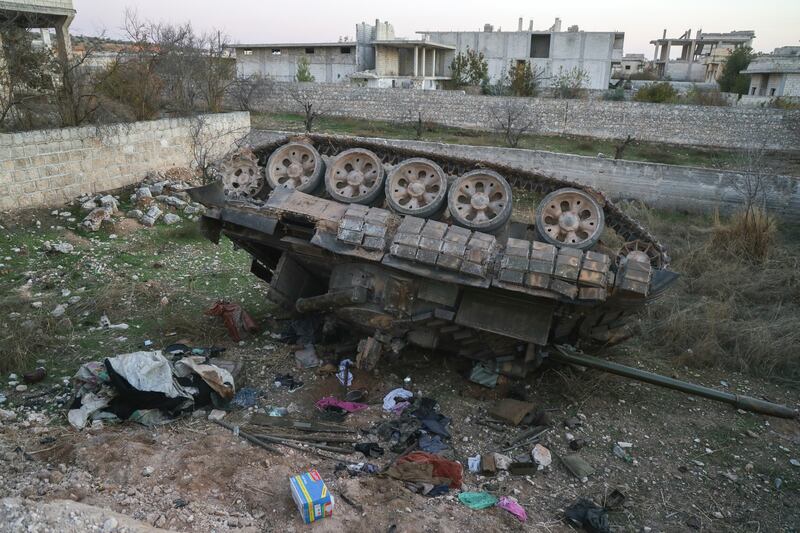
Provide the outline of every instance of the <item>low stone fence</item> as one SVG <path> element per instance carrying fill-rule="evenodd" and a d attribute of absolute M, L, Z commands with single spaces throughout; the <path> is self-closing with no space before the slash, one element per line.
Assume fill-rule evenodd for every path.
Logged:
<path fill-rule="evenodd" d="M 445 155 L 482 160 L 578 182 L 602 191 L 615 200 L 626 199 L 640 200 L 653 207 L 695 213 L 707 213 L 716 209 L 728 214 L 742 205 L 742 198 L 734 185 L 748 179 L 747 173 L 733 171 L 583 156 L 532 150 L 370 138 L 390 146 L 415 150 L 432 155 Z M 767 199 L 768 208 L 781 217 L 800 222 L 800 177 L 771 175 L 762 178 L 772 186 Z M 258 130 L 252 133 L 249 141 L 256 143 L 276 142 L 287 137 L 287 133 Z"/>
<path fill-rule="evenodd" d="M 0 135 L 0 210 L 63 204 L 84 193 L 90 194 L 118 188 L 140 181 L 148 170 L 160 170 L 175 166 L 188 166 L 192 161 L 193 131 L 199 131 L 199 141 L 213 147 L 213 152 L 221 155 L 232 148 L 235 141 L 245 136 L 250 130 L 250 113 L 238 113 L 203 115 L 197 118 L 165 119 L 99 127 L 94 126 L 34 131 Z"/>
<path fill-rule="evenodd" d="M 300 100 L 307 100 L 329 115 L 368 120 L 399 122 L 416 121 L 419 112 L 425 121 L 452 127 L 485 130 L 491 129 L 490 109 L 507 101 L 527 104 L 522 114 L 531 118 L 534 125 L 532 132 L 548 135 L 573 135 L 609 139 L 623 139 L 630 135 L 640 141 L 734 149 L 747 148 L 764 148 L 780 150 L 800 150 L 800 111 L 762 108 L 659 104 L 595 99 L 569 100 L 545 98 L 520 98 L 473 95 L 458 91 L 363 88 L 344 84 L 296 83 L 272 82 L 260 87 L 251 100 L 252 111 L 302 113 Z"/>

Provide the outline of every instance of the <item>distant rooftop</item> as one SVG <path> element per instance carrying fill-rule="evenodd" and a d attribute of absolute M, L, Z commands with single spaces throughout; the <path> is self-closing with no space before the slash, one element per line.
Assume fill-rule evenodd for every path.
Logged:
<path fill-rule="evenodd" d="M 75 15 L 75 11 L 72 0 L 0 0 L 0 10 L 16 11 L 28 13 L 34 13 L 54 15 Z"/>
<path fill-rule="evenodd" d="M 740 72 L 744 74 L 794 73 L 800 73 L 800 46 L 787 46 L 776 48 L 773 53 L 759 56 L 753 59 L 746 70 Z"/>

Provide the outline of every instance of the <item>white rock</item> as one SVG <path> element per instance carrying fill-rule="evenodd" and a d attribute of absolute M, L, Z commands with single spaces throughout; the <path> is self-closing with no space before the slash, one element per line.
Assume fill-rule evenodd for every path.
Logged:
<path fill-rule="evenodd" d="M 208 420 L 220 420 L 224 418 L 227 413 L 226 412 L 222 410 L 215 409 L 210 412 L 208 416 Z"/>
<path fill-rule="evenodd" d="M 118 526 L 118 521 L 114 518 L 110 516 L 103 524 L 103 528 L 102 528 L 104 533 L 110 533 L 114 531 Z"/>
<path fill-rule="evenodd" d="M 69 298 L 68 303 L 72 305 L 76 304 L 77 303 L 81 300 L 81 296 L 76 295 Z"/>
<path fill-rule="evenodd" d="M 101 206 L 105 208 L 110 209 L 112 213 L 116 212 L 118 209 L 118 202 L 113 196 L 109 195 L 105 195 L 100 198 L 100 202 Z"/>
<path fill-rule="evenodd" d="M 23 392 L 27 391 L 28 387 L 26 386 L 28 385 L 20 384 L 16 386 L 15 389 L 18 392 Z"/>
<path fill-rule="evenodd" d="M 58 304 L 51 312 L 51 315 L 56 318 L 60 317 L 64 315 L 66 311 L 66 305 L 62 304 Z"/>
<path fill-rule="evenodd" d="M 4 409 L 0 409 L 0 421 L 12 421 L 16 420 L 17 416 L 16 412 L 9 410 Z"/>
<path fill-rule="evenodd" d="M 88 200 L 82 203 L 81 207 L 83 210 L 90 211 L 98 207 L 95 201 L 92 199 L 93 200 Z"/>
<path fill-rule="evenodd" d="M 181 217 L 172 213 L 169 213 L 164 216 L 164 221 L 166 224 L 171 225 L 177 223 L 181 221 Z"/>
<path fill-rule="evenodd" d="M 149 477 L 155 472 L 154 468 L 150 466 L 145 466 L 142 471 L 142 475 L 145 477 Z"/>
<path fill-rule="evenodd" d="M 187 202 L 183 200 L 174 196 L 168 196 L 162 200 L 163 202 L 168 205 L 181 209 L 187 205 Z"/>
<path fill-rule="evenodd" d="M 532 456 L 533 460 L 538 466 L 540 470 L 545 468 L 549 466 L 552 462 L 552 456 L 550 451 L 544 446 L 540 444 L 536 444 L 532 451 Z"/>

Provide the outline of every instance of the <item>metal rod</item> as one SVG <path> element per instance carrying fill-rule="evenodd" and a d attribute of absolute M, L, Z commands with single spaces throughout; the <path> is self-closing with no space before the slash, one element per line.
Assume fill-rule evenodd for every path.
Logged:
<path fill-rule="evenodd" d="M 248 441 L 271 452 L 276 454 L 283 455 L 281 451 L 267 444 L 261 440 L 239 429 L 238 435 Z M 216 424 L 235 433 L 236 433 L 235 427 L 225 423 L 218 420 L 211 420 Z"/>
<path fill-rule="evenodd" d="M 725 392 L 679 380 L 594 357 L 567 351 L 564 347 L 556 347 L 557 351 L 550 354 L 550 358 L 556 361 L 597 369 L 622 376 L 690 394 L 730 404 L 744 410 L 784 418 L 798 418 L 798 411 L 789 407 L 747 396 Z"/>

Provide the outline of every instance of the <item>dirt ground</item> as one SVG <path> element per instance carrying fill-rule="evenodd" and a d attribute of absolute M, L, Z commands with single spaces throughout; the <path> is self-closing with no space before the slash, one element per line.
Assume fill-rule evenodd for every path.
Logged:
<path fill-rule="evenodd" d="M 795 531 L 800 523 L 800 469 L 788 461 L 800 457 L 800 426 L 795 422 L 739 412 L 732 407 L 601 374 L 562 368 L 550 370 L 525 381 L 524 390 L 530 401 L 548 410 L 554 423 L 542 441 L 557 457 L 569 452 L 565 433 L 588 440 L 580 453 L 597 471 L 584 484 L 572 476 L 558 460 L 537 475 L 485 477 L 465 472 L 465 490 L 483 490 L 515 497 L 529 514 L 524 524 L 500 508 L 472 511 L 458 502 L 453 492 L 433 499 L 411 493 L 398 481 L 381 476 L 339 477 L 334 472 L 338 459 L 282 448 L 279 456 L 252 445 L 202 418 L 191 417 L 154 430 L 128 423 L 80 433 L 63 425 L 62 414 L 49 421 L 36 413 L 48 397 L 33 398 L 18 414 L 18 420 L 2 424 L 0 475 L 5 495 L 41 503 L 71 500 L 131 517 L 145 525 L 174 530 L 319 531 L 571 531 L 563 519 L 563 510 L 581 496 L 601 503 L 614 488 L 627 495 L 623 506 L 609 513 L 614 531 L 694 531 L 693 525 L 704 531 Z M 354 385 L 368 388 L 369 409 L 349 415 L 344 425 L 361 430 L 388 416 L 380 404 L 385 393 L 410 375 L 414 390 L 439 401 L 441 412 L 452 418 L 452 445 L 461 463 L 474 454 L 498 451 L 520 428 L 497 431 L 478 424 L 493 400 L 508 393 L 506 386 L 491 390 L 471 383 L 462 376 L 466 369 L 460 361 L 440 354 L 413 352 L 384 368 L 380 375 L 358 375 Z M 276 348 L 262 353 L 238 349 L 233 356 L 245 362 L 244 384 L 264 391 L 257 407 L 288 406 L 296 418 L 315 419 L 314 401 L 340 388 L 335 377 L 294 370 L 288 349 L 271 339 L 265 344 Z M 336 497 L 344 493 L 358 508 L 338 497 L 333 517 L 309 526 L 303 525 L 289 492 L 289 476 L 316 467 Z M 800 398 L 768 383 L 739 375 L 678 372 L 676 376 L 716 387 L 723 378 L 731 390 L 745 394 L 762 394 L 776 401 L 798 406 Z M 274 375 L 290 371 L 306 385 L 293 393 L 273 386 Z M 611 446 L 618 441 L 631 442 L 631 465 L 613 455 Z M 224 421 L 243 425 L 252 411 L 229 412 Z M 583 423 L 577 429 L 566 429 L 561 422 L 575 416 Z M 641 362 L 634 354 L 620 354 L 619 360 L 639 366 Z M 388 452 L 373 462 L 381 466 L 395 455 Z M 363 462 L 362 454 L 352 454 L 345 461 Z M 78 530 L 61 521 L 62 530 Z M 671 372 L 651 363 L 644 367 Z M 100 513 L 98 527 L 109 518 Z M 0 505 L 0 515 L 10 512 Z"/>
<path fill-rule="evenodd" d="M 351 476 L 335 472 L 337 464 L 363 462 L 363 455 L 318 454 L 278 446 L 279 454 L 254 446 L 206 419 L 206 410 L 154 429 L 127 422 L 78 432 L 67 424 L 64 407 L 72 389 L 63 382 L 83 362 L 141 348 L 144 339 L 154 339 L 156 349 L 182 338 L 194 344 L 226 346 L 225 357 L 244 364 L 236 387 L 254 387 L 261 392 L 255 408 L 228 412 L 223 421 L 240 426 L 270 406 L 287 407 L 292 418 L 316 420 L 320 415 L 313 405 L 321 397 L 342 391 L 335 377 L 296 368 L 291 347 L 278 339 L 283 327 L 266 304 L 266 288 L 247 273 L 247 257 L 226 247 L 215 248 L 191 232 L 188 223 L 179 228 L 139 228 L 120 222 L 120 227 L 90 235 L 58 226 L 58 220 L 41 213 L 30 219 L 5 222 L 1 243 L 4 337 L 36 320 L 32 335 L 21 337 L 34 355 L 6 368 L 19 374 L 39 362 L 49 369 L 48 379 L 17 392 L 8 373 L 0 385 L 5 400 L 0 406 L 0 531 L 149 531 L 155 528 L 182 531 L 388 531 L 405 532 L 494 531 L 574 531 L 564 519 L 564 509 L 583 496 L 602 505 L 615 488 L 626 496 L 623 503 L 608 512 L 612 531 L 797 531 L 800 526 L 800 427 L 797 422 L 747 413 L 725 405 L 601 373 L 565 367 L 550 368 L 521 381 L 488 389 L 468 381 L 469 363 L 442 353 L 408 350 L 398 359 L 384 361 L 378 373 L 357 372 L 354 387 L 367 388 L 369 409 L 349 415 L 344 422 L 361 442 L 375 440 L 374 423 L 396 416 L 382 411 L 383 396 L 410 376 L 414 393 L 438 400 L 440 411 L 453 420 L 450 426 L 455 459 L 465 465 L 464 491 L 484 490 L 517 499 L 529 515 L 525 524 L 498 507 L 474 511 L 458 502 L 457 491 L 431 498 L 409 492 L 400 481 L 378 475 Z M 466 471 L 467 456 L 498 451 L 526 428 L 482 425 L 493 402 L 514 392 L 548 412 L 552 425 L 541 441 L 555 456 L 551 466 L 530 476 L 497 475 L 489 478 Z M 620 362 L 727 391 L 761 397 L 795 407 L 800 406 L 800 391 L 790 382 L 764 379 L 718 367 L 688 369 L 633 342 L 607 354 Z M 305 526 L 290 496 L 289 476 L 316 467 L 337 500 L 333 517 Z M 224 294 L 242 302 L 262 325 L 262 332 L 238 345 L 226 339 L 223 328 L 201 313 L 205 305 Z M 596 471 L 584 483 L 569 473 L 558 458 L 569 453 L 567 433 L 587 441 L 579 453 Z M 73 241 L 78 251 L 63 257 L 37 251 L 45 238 Z M 92 331 L 101 311 L 132 326 L 124 334 Z M 55 304 L 68 298 L 65 287 L 84 298 L 67 309 L 68 328 L 49 314 Z M 306 384 L 294 393 L 274 386 L 275 375 L 290 373 Z M 616 442 L 630 443 L 631 463 L 616 457 L 611 450 Z M 396 456 L 385 444 L 385 455 L 368 461 L 384 467 Z M 3 357 L 30 355 L 3 345 Z M 577 417 L 579 427 L 565 428 L 564 420 Z M 510 453 L 530 455 L 530 445 Z M 43 334 L 54 342 L 41 344 Z"/>

